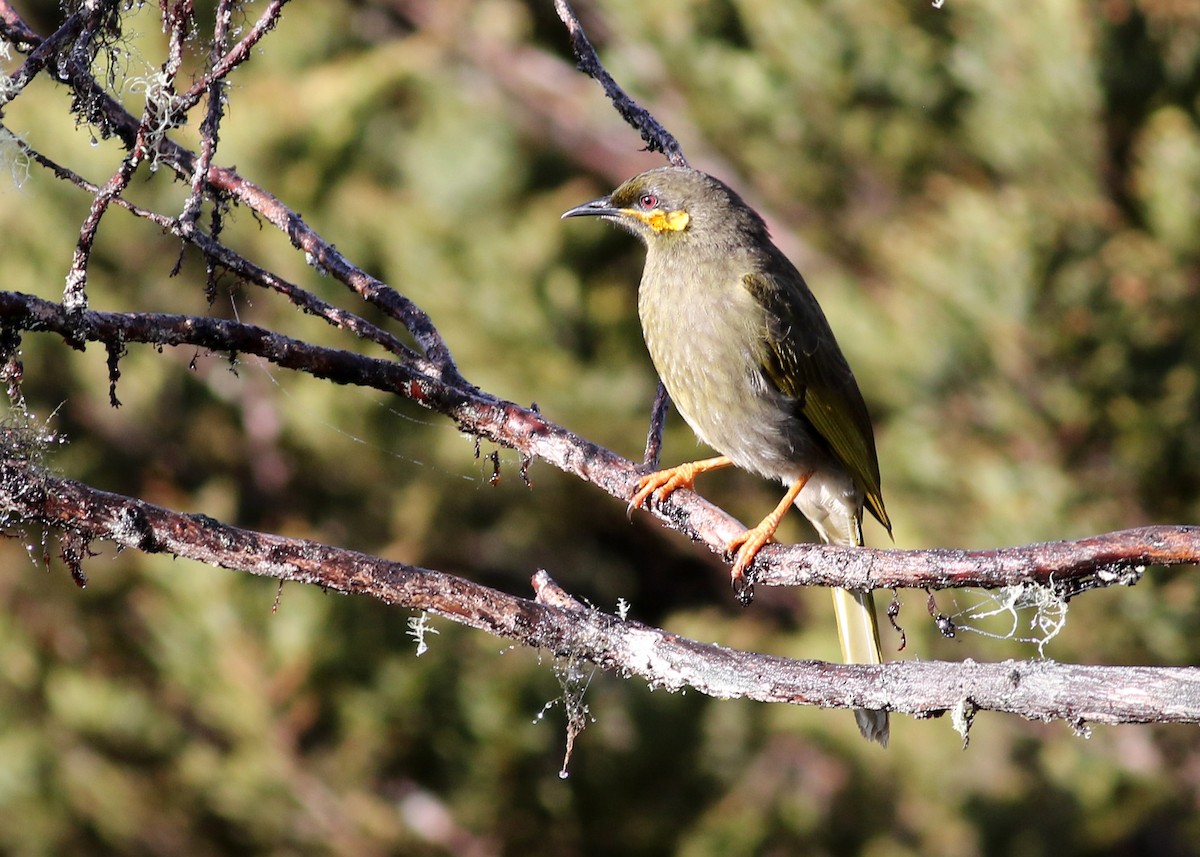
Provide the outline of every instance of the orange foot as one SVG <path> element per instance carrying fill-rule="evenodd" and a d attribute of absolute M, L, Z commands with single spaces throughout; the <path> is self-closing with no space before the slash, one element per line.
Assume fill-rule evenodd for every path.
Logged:
<path fill-rule="evenodd" d="M 781 521 L 807 482 L 809 477 L 805 476 L 791 485 L 777 507 L 756 526 L 740 534 L 729 541 L 726 547 L 726 552 L 731 555 L 737 554 L 731 572 L 731 583 L 738 598 L 747 605 L 753 597 L 752 583 L 748 578 L 746 572 L 762 547 L 771 541 Z"/>
<path fill-rule="evenodd" d="M 638 488 L 629 503 L 629 512 L 644 505 L 652 495 L 661 502 L 680 488 L 692 488 L 696 477 L 702 473 L 732 465 L 731 460 L 724 456 L 686 463 L 651 473 L 639 479 Z"/>

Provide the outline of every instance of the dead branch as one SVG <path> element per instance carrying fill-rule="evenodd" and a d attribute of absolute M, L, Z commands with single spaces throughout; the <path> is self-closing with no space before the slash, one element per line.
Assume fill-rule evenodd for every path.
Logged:
<path fill-rule="evenodd" d="M 55 333 L 68 343 L 99 342 L 111 348 L 139 343 L 161 346 L 194 346 L 221 353 L 257 355 L 281 368 L 304 372 L 341 384 L 353 384 L 400 395 L 452 419 L 463 431 L 540 459 L 596 485 L 618 499 L 628 503 L 642 470 L 638 465 L 550 421 L 535 410 L 489 396 L 473 386 L 460 387 L 423 372 L 419 365 L 358 355 L 344 350 L 313 345 L 257 326 L 216 318 L 146 313 L 69 312 L 60 304 L 16 292 L 0 292 L 0 324 L 10 339 L 21 331 Z M 756 582 L 764 585 L 849 586 L 866 589 L 885 588 L 943 589 L 970 586 L 993 588 L 1031 583 L 1051 587 L 1064 598 L 1098 587 L 1135 583 L 1145 566 L 1200 563 L 1200 526 L 1146 527 L 1071 541 L 977 551 L 942 549 L 911 550 L 859 548 L 814 544 L 767 546 L 756 563 Z M 744 528 L 741 523 L 693 492 L 681 490 L 655 506 L 654 513 L 670 526 L 720 554 L 731 537 Z"/>
<path fill-rule="evenodd" d="M 1031 719 L 1061 718 L 1080 730 L 1090 723 L 1200 723 L 1200 668 L 1085 666 L 1042 661 L 985 664 L 929 661 L 894 662 L 879 666 L 845 665 L 738 651 L 681 637 L 669 632 L 582 607 L 568 598 L 551 597 L 556 589 L 543 572 L 535 582 L 546 597 L 532 602 L 454 576 L 317 543 L 234 528 L 202 515 L 188 515 L 37 472 L 25 459 L 0 460 L 0 512 L 70 534 L 75 546 L 72 558 L 86 553 L 88 542 L 101 539 L 148 553 L 165 553 L 256 575 L 316 585 L 338 592 L 369 595 L 388 603 L 437 614 L 488 633 L 551 652 L 556 657 L 583 659 L 623 674 L 641 676 L 654 686 L 672 690 L 690 687 L 711 696 L 840 708 L 873 707 L 929 718 L 951 711 L 963 733 L 977 710 L 1013 713 Z"/>

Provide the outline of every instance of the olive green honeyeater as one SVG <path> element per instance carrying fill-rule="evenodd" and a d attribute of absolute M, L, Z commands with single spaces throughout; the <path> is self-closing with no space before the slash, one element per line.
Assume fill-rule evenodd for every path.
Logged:
<path fill-rule="evenodd" d="M 765 222 L 734 191 L 715 178 L 687 167 L 662 167 L 633 177 L 607 196 L 568 210 L 563 217 L 593 215 L 615 222 L 643 240 L 648 252 L 638 295 L 638 310 L 649 354 L 674 404 L 698 437 L 721 455 L 643 476 L 630 508 L 691 485 L 698 474 L 732 464 L 782 482 L 788 490 L 776 509 L 759 524 L 731 541 L 727 550 L 737 553 L 732 572 L 735 587 L 745 587 L 745 571 L 793 502 L 829 544 L 863 545 L 861 526 L 864 505 L 891 532 L 883 501 L 872 427 L 863 397 L 822 311 L 800 273 L 771 240 Z M 880 642 L 871 592 L 833 590 L 837 622 L 844 659 L 857 663 L 881 663 Z M 855 711 L 862 734 L 886 745 L 889 729 L 886 711 Z"/>

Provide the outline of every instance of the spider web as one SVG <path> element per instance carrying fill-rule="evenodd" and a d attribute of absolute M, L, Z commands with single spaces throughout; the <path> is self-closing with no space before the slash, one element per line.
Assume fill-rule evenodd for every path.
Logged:
<path fill-rule="evenodd" d="M 995 639 L 1001 639 L 1037 645 L 1039 656 L 1045 657 L 1045 648 L 1066 626 L 1068 603 L 1050 587 L 1026 583 L 994 590 L 971 590 L 967 593 L 980 599 L 953 614 L 954 628 Z"/>

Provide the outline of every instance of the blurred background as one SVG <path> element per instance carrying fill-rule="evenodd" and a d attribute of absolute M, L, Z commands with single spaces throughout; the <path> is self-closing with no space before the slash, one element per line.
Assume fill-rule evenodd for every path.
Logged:
<path fill-rule="evenodd" d="M 860 740 L 851 714 L 663 693 L 434 619 L 419 659 L 404 610 L 289 584 L 277 600 L 274 583 L 167 558 L 101 550 L 81 591 L 36 532 L 10 531 L 0 557 L 0 854 L 708 855 L 1055 855 L 1200 853 L 1200 732 L 1194 727 L 1096 727 L 1086 739 L 1067 727 L 981 713 L 966 751 L 948 721 L 895 718 L 888 751 Z M 678 137 L 693 165 L 724 178 L 758 208 L 821 300 L 872 409 L 895 545 L 988 548 L 1200 517 L 1200 5 L 1184 0 L 947 0 L 940 10 L 920 0 L 693 0 L 674 3 L 580 0 L 578 11 L 610 72 Z M 634 312 L 642 248 L 609 225 L 557 219 L 637 171 L 659 164 L 575 65 L 549 0 L 336 0 L 294 4 L 233 80 L 217 159 L 275 193 L 351 259 L 430 312 L 468 378 L 629 457 L 640 458 L 655 381 Z M 763 591 L 750 609 L 737 607 L 718 559 L 572 477 L 535 462 L 526 488 L 513 453 L 501 450 L 501 483 L 450 422 L 398 400 L 196 350 L 130 348 L 112 409 L 103 348 L 77 354 L 50 337 L 26 335 L 23 350 L 29 407 L 67 440 L 47 455 L 55 473 L 174 508 L 426 565 L 525 596 L 538 567 L 589 603 L 707 641 L 795 657 L 837 658 L 828 593 Z M 937 607 L 960 623 L 954 640 L 937 634 L 923 593 L 899 593 L 907 648 L 885 628 L 890 658 L 1049 658 L 1090 663 L 1195 664 L 1200 657 L 1200 592 L 1193 569 L 1151 569 L 1137 588 L 1090 593 L 1071 604 L 1065 628 L 1047 642 L 1053 609 L 1008 612 L 986 593 L 937 593 Z M 226 280 L 211 308 L 195 252 L 172 279 L 180 243 L 115 209 L 101 226 L 88 287 L 93 309 L 206 313 L 245 319 L 324 344 L 361 347 L 275 297 Z M 7 174 L 0 181 L 2 287 L 58 299 L 90 197 L 37 169 Z M 43 76 L 5 110 L 4 124 L 35 147 L 100 183 L 116 169 L 122 150 L 70 116 L 70 95 Z M 156 3 L 124 13 L 124 39 L 96 63 L 135 114 L 166 48 Z M 354 311 L 365 311 L 336 282 L 318 276 L 280 233 L 234 208 L 223 239 L 259 263 Z M 773 506 L 779 489 L 743 473 L 707 476 L 700 490 L 746 522 Z M 129 195 L 168 214 L 181 210 L 187 187 L 144 166 Z M 591 713 L 563 779 L 563 674 Z M 671 419 L 663 459 L 672 464 L 698 453 L 689 430 Z M 44 35 L 62 19 L 57 2 L 15 4 Z M 214 4 L 203 1 L 191 68 L 200 69 Z M 793 514 L 780 537 L 813 537 Z M 193 146 L 194 126 L 172 135 Z"/>

